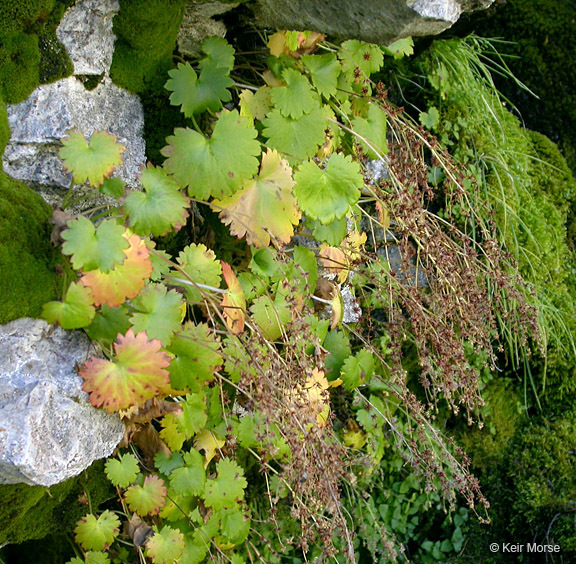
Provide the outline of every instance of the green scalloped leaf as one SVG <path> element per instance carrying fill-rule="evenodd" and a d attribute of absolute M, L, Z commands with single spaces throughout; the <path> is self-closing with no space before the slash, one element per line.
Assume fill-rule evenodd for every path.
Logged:
<path fill-rule="evenodd" d="M 86 550 L 100 551 L 104 550 L 110 546 L 118 534 L 120 526 L 120 520 L 113 512 L 106 510 L 97 518 L 92 514 L 88 514 L 81 519 L 74 530 L 75 534 L 75 541 L 79 544 Z"/>
<path fill-rule="evenodd" d="M 224 38 L 214 37 L 209 37 L 203 40 L 201 47 L 202 51 L 207 55 L 199 62 L 199 68 L 204 68 L 207 66 L 212 66 L 225 69 L 229 72 L 234 68 L 234 56 L 235 50 Z"/>
<path fill-rule="evenodd" d="M 412 55 L 414 52 L 414 43 L 412 37 L 407 37 L 398 40 L 387 46 L 383 47 L 385 53 L 394 56 L 395 59 L 400 59 L 406 56 Z"/>
<path fill-rule="evenodd" d="M 325 242 L 331 246 L 338 246 L 345 239 L 347 232 L 347 221 L 345 216 L 339 219 L 336 219 L 328 224 L 324 225 L 318 221 L 307 218 L 306 224 L 312 231 L 314 238 L 319 242 Z"/>
<path fill-rule="evenodd" d="M 346 213 L 349 206 L 355 204 L 360 196 L 360 189 L 365 185 L 358 163 L 354 162 L 351 157 L 340 154 L 333 154 L 327 159 L 325 169 L 321 169 L 314 162 L 309 161 L 302 164 L 294 176 L 296 183 L 294 191 L 303 212 L 313 219 L 317 219 L 324 224 L 328 224 L 335 220 L 343 217 Z"/>
<path fill-rule="evenodd" d="M 177 69 L 170 70 L 168 74 L 171 78 L 165 83 L 165 88 L 172 92 L 169 102 L 173 105 L 179 105 L 186 118 L 203 112 L 208 109 L 215 112 L 222 108 L 222 102 L 227 102 L 231 100 L 231 92 L 227 89 L 235 83 L 229 76 L 229 70 L 209 64 L 202 68 L 199 77 L 188 62 L 178 64 Z"/>
<path fill-rule="evenodd" d="M 168 145 L 161 150 L 162 154 L 167 157 L 164 167 L 182 187 L 188 187 L 189 196 L 206 200 L 211 196 L 221 198 L 231 195 L 242 186 L 243 180 L 251 178 L 258 171 L 258 161 L 256 157 L 260 154 L 260 143 L 256 140 L 257 131 L 250 123 L 250 119 L 239 115 L 237 111 L 222 111 L 216 124 L 211 138 L 207 139 L 195 130 L 178 128 L 174 131 L 174 135 L 167 138 Z"/>
<path fill-rule="evenodd" d="M 63 329 L 78 329 L 90 325 L 95 315 L 95 309 L 91 290 L 78 282 L 72 282 L 69 287 L 64 300 L 61 302 L 54 301 L 44 304 L 42 313 L 42 317 L 49 323 L 58 323 Z"/>
<path fill-rule="evenodd" d="M 174 333 L 180 329 L 182 312 L 181 307 L 183 303 L 182 296 L 174 290 L 169 290 L 162 284 L 148 284 L 132 302 L 133 313 L 130 319 L 131 325 L 136 333 L 145 331 L 150 339 L 159 339 L 165 347 L 170 343 Z"/>
<path fill-rule="evenodd" d="M 129 453 L 125 453 L 118 458 L 120 459 L 111 458 L 106 461 L 105 467 L 105 471 L 108 478 L 113 485 L 118 487 L 125 488 L 135 482 L 140 472 L 138 461 L 135 456 Z"/>
<path fill-rule="evenodd" d="M 188 215 L 187 209 L 190 203 L 189 199 L 180 191 L 177 183 L 163 170 L 150 165 L 142 170 L 140 178 L 144 191 L 133 191 L 125 198 L 124 207 L 129 219 L 129 224 L 134 232 L 143 236 L 162 236 L 173 230 L 179 230 L 186 222 Z"/>
<path fill-rule="evenodd" d="M 300 60 L 310 72 L 312 82 L 320 94 L 327 98 L 336 95 L 337 89 L 338 77 L 341 71 L 341 66 L 335 54 L 325 54 L 323 55 L 303 55 Z"/>
<path fill-rule="evenodd" d="M 139 516 L 154 515 L 158 513 L 165 503 L 167 491 L 163 480 L 156 475 L 150 475 L 145 477 L 143 485 L 134 485 L 129 487 L 125 493 L 125 498 L 131 511 L 135 511 Z"/>
<path fill-rule="evenodd" d="M 355 388 L 370 378 L 374 372 L 374 359 L 371 353 L 365 349 L 362 349 L 353 356 L 350 356 L 344 360 L 341 370 L 341 378 L 346 389 L 351 390 Z"/>
<path fill-rule="evenodd" d="M 83 216 L 67 222 L 67 229 L 62 232 L 61 237 L 65 241 L 62 246 L 62 253 L 70 255 L 73 267 L 77 270 L 89 271 L 99 269 L 103 272 L 108 272 L 117 264 L 122 264 L 125 259 L 124 250 L 129 247 L 129 242 L 124 236 L 125 228 L 112 219 L 103 221 L 96 228 L 90 220 Z"/>
<path fill-rule="evenodd" d="M 104 303 L 96 313 L 91 324 L 85 330 L 90 339 L 98 342 L 104 346 L 110 346 L 116 339 L 118 334 L 125 334 L 130 327 L 128 315 L 128 309 L 126 305 L 115 307 L 110 307 Z"/>
<path fill-rule="evenodd" d="M 340 55 L 342 59 L 344 67 L 347 71 L 353 71 L 355 67 L 360 68 L 362 72 L 368 76 L 373 73 L 379 71 L 383 63 L 383 54 L 381 48 L 377 45 L 372 44 L 356 40 L 348 40 L 341 44 Z"/>
<path fill-rule="evenodd" d="M 84 554 L 85 558 L 83 559 L 76 557 L 72 558 L 67 564 L 110 564 L 110 560 L 107 553 L 100 552 L 89 551 Z"/>
<path fill-rule="evenodd" d="M 91 186 L 96 187 L 103 183 L 104 178 L 110 176 L 116 166 L 122 164 L 122 158 L 121 154 L 125 151 L 125 147 L 117 142 L 117 137 L 103 131 L 93 132 L 89 143 L 80 131 L 72 130 L 67 138 L 62 139 L 62 147 L 59 152 L 61 158 L 67 171 L 73 173 L 74 184 L 83 184 L 87 179 Z"/>
<path fill-rule="evenodd" d="M 292 317 L 291 310 L 285 299 L 278 296 L 274 301 L 267 295 L 263 295 L 256 299 L 250 308 L 252 316 L 258 325 L 263 336 L 270 341 L 274 341 L 281 336 L 283 327 L 291 321 Z"/>
<path fill-rule="evenodd" d="M 113 177 L 109 178 L 106 178 L 103 182 L 99 187 L 100 192 L 106 195 L 112 196 L 117 199 L 121 198 L 124 194 L 125 190 L 125 183 L 121 178 L 117 177 Z"/>
<path fill-rule="evenodd" d="M 174 389 L 189 392 L 200 392 L 204 386 L 214 378 L 214 372 L 222 363 L 222 357 L 220 353 L 220 343 L 210 330 L 207 324 L 200 324 L 196 325 L 192 322 L 187 322 L 180 331 L 174 337 L 167 350 L 175 356 L 171 361 L 169 369 L 171 386 Z"/>
<path fill-rule="evenodd" d="M 347 336 L 340 331 L 329 331 L 323 343 L 323 347 L 329 352 L 325 359 L 325 366 L 327 373 L 326 375 L 328 380 L 332 381 L 336 379 L 340 376 L 340 370 L 344 362 L 351 354 L 350 342 Z"/>
<path fill-rule="evenodd" d="M 320 100 L 313 90 L 308 80 L 299 72 L 293 69 L 285 69 L 282 74 L 282 79 L 287 85 L 273 88 L 270 93 L 271 99 L 275 107 L 279 109 L 283 116 L 297 119 L 320 107 Z"/>
<path fill-rule="evenodd" d="M 182 410 L 182 412 L 176 415 L 175 418 L 179 429 L 187 439 L 191 438 L 206 425 L 207 419 L 205 394 L 204 390 L 199 393 L 187 395 L 185 401 L 178 403 Z"/>
<path fill-rule="evenodd" d="M 386 133 L 387 131 L 387 122 L 385 112 L 376 104 L 370 102 L 368 108 L 368 113 L 367 118 L 357 117 L 352 120 L 352 129 L 359 135 L 368 141 L 368 143 L 355 137 L 355 140 L 359 143 L 363 150 L 365 155 L 374 160 L 382 158 L 381 155 L 387 154 L 388 150 Z"/>
<path fill-rule="evenodd" d="M 185 435 L 180 429 L 176 416 L 172 413 L 168 413 L 161 420 L 162 429 L 159 434 L 161 439 L 163 440 L 172 451 L 179 451 L 182 447 L 186 439 Z"/>
<path fill-rule="evenodd" d="M 243 470 L 236 462 L 225 457 L 217 463 L 217 478 L 207 480 L 204 495 L 205 505 L 216 510 L 227 507 L 235 507 L 240 500 L 244 498 L 244 491 L 247 485 Z"/>
<path fill-rule="evenodd" d="M 219 288 L 221 282 L 222 268 L 213 251 L 208 249 L 204 244 L 190 244 L 180 252 L 177 261 L 192 282 L 209 286 L 215 288 Z M 201 303 L 203 300 L 202 296 L 203 292 L 199 288 L 186 284 L 185 287 L 187 300 L 192 303 Z M 173 274 L 179 278 L 183 278 L 181 273 L 177 272 Z"/>
<path fill-rule="evenodd" d="M 280 110 L 276 109 L 269 113 L 266 119 L 262 122 L 265 128 L 262 133 L 268 140 L 267 145 L 294 159 L 301 160 L 311 157 L 317 152 L 318 148 L 325 140 L 325 131 L 329 125 L 327 119 L 332 113 L 325 106 L 312 111 L 308 114 L 296 119 L 283 116 Z"/>
<path fill-rule="evenodd" d="M 169 526 L 165 525 L 160 531 L 155 533 L 146 543 L 146 556 L 152 559 L 153 564 L 176 564 L 182 555 L 185 545 L 184 535 L 178 529 L 174 529 Z"/>
<path fill-rule="evenodd" d="M 192 449 L 184 454 L 185 466 L 173 470 L 170 476 L 170 486 L 177 494 L 185 496 L 198 496 L 202 494 L 204 490 L 206 478 L 204 467 L 204 460 L 201 454 L 196 449 Z"/>
<path fill-rule="evenodd" d="M 158 470 L 164 475 L 168 476 L 177 468 L 184 466 L 184 460 L 181 452 L 174 452 L 171 456 L 167 456 L 165 452 L 160 451 L 155 454 L 154 459 L 155 465 Z"/>

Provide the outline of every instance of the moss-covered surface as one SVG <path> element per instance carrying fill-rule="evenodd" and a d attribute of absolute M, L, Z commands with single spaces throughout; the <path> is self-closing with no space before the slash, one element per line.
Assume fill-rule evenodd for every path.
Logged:
<path fill-rule="evenodd" d="M 538 100 L 509 80 L 496 77 L 497 86 L 516 105 L 528 127 L 543 133 L 559 144 L 572 170 L 576 170 L 576 71 L 573 62 L 576 56 L 576 3 L 572 0 L 508 0 L 504 2 L 497 2 L 488 13 L 479 12 L 468 22 L 462 25 L 464 32 L 472 30 L 485 37 L 500 37 L 511 43 L 500 45 L 501 52 L 514 56 L 505 60 L 513 73 L 537 95 Z"/>
<path fill-rule="evenodd" d="M 176 43 L 177 34 L 183 17 L 185 0 L 121 0 L 119 12 L 114 19 L 114 32 L 117 38 L 110 74 L 116 84 L 132 92 L 140 94 L 160 91 L 167 79 L 167 71 L 173 67 L 172 56 Z"/>
<path fill-rule="evenodd" d="M 39 317 L 44 303 L 57 298 L 57 293 L 62 283 L 55 270 L 58 254 L 50 242 L 50 226 L 47 222 L 52 212 L 51 207 L 45 203 L 41 197 L 25 185 L 14 180 L 4 173 L 0 172 L 0 324 L 22 317 Z"/>
<path fill-rule="evenodd" d="M 69 555 L 60 560 L 54 558 L 60 551 L 68 552 L 70 545 L 64 536 L 60 538 L 61 542 L 53 543 L 52 550 L 26 550 L 20 543 L 41 539 L 49 535 L 69 535 L 78 520 L 89 511 L 88 500 L 94 511 L 101 504 L 114 496 L 114 490 L 104 474 L 104 461 L 98 461 L 77 477 L 47 488 L 39 486 L 29 486 L 24 484 L 0 485 L 0 544 L 9 543 L 14 546 L 8 546 L 0 551 L 0 557 L 8 562 L 63 563 Z M 29 554 L 35 560 L 25 560 L 25 554 Z"/>
<path fill-rule="evenodd" d="M 5 0 L 0 11 L 0 97 L 7 103 L 17 103 L 22 101 L 41 83 L 51 82 L 68 75 L 72 73 L 72 65 L 63 47 L 57 40 L 55 30 L 67 6 L 71 4 L 71 0 Z"/>

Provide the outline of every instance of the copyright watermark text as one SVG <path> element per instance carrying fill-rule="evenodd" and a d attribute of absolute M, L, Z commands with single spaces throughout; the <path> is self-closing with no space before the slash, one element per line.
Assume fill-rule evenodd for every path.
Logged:
<path fill-rule="evenodd" d="M 490 551 L 494 553 L 498 552 L 507 553 L 559 553 L 561 550 L 560 545 L 552 544 L 548 544 L 528 543 L 524 544 L 508 543 L 492 543 L 490 546 Z"/>

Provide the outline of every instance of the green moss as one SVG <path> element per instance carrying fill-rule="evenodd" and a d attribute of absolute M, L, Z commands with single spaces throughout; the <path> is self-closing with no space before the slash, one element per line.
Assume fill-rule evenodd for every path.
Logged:
<path fill-rule="evenodd" d="M 72 73 L 72 65 L 64 48 L 57 39 L 55 30 L 66 8 L 71 2 L 67 0 L 41 0 L 31 1 L 10 0 L 3 3 L 0 13 L 0 97 L 7 103 L 17 103 L 23 101 L 41 83 L 51 82 L 68 75 Z"/>
<path fill-rule="evenodd" d="M 486 37 L 503 37 L 511 43 L 502 46 L 502 50 L 515 58 L 505 59 L 513 73 L 538 96 L 538 100 L 519 89 L 512 81 L 498 80 L 497 84 L 504 94 L 514 101 L 528 127 L 542 132 L 559 144 L 572 169 L 576 169 L 576 92 L 574 88 L 576 81 L 576 69 L 573 63 L 576 56 L 576 6 L 573 0 L 508 0 L 498 5 L 491 18 L 483 22 L 479 28 Z"/>
<path fill-rule="evenodd" d="M 31 27 L 46 19 L 56 4 L 56 0 L 4 0 L 0 12 L 0 33 L 25 30 Z"/>
<path fill-rule="evenodd" d="M 483 428 L 475 427 L 460 427 L 455 434 L 457 441 L 471 458 L 473 469 L 482 476 L 486 476 L 497 465 L 507 458 L 510 444 L 518 428 L 524 422 L 523 399 L 522 395 L 516 387 L 514 382 L 508 379 L 500 379 L 490 382 L 482 392 L 486 405 L 483 411 Z"/>
<path fill-rule="evenodd" d="M 22 484 L 0 485 L 0 544 L 9 543 L 16 544 L 44 537 L 55 533 L 62 534 L 70 533 L 79 519 L 88 512 L 88 507 L 79 503 L 79 496 L 89 500 L 93 508 L 97 508 L 100 504 L 114 496 L 114 492 L 104 473 L 104 461 L 99 461 L 77 477 L 47 488 Z M 36 562 L 44 562 L 35 552 Z M 21 547 L 13 547 L 19 552 L 24 552 Z M 13 551 L 11 549 L 4 549 L 4 553 Z"/>
<path fill-rule="evenodd" d="M 7 103 L 17 103 L 27 98 L 39 83 L 39 66 L 41 57 L 38 45 L 38 37 L 20 32 L 12 32 L 0 35 L 0 95 Z"/>
<path fill-rule="evenodd" d="M 165 82 L 167 71 L 173 66 L 172 54 L 176 44 L 176 39 L 184 11 L 185 0 L 121 0 L 119 12 L 114 20 L 114 32 L 117 37 L 111 71 L 111 76 L 117 85 L 136 93 L 143 93 L 149 91 L 159 91 Z"/>
<path fill-rule="evenodd" d="M 40 315 L 43 304 L 55 298 L 61 283 L 54 269 L 58 255 L 49 240 L 50 228 L 47 221 L 51 214 L 51 208 L 34 192 L 22 183 L 15 181 L 4 173 L 0 173 L 0 324 L 21 317 L 36 317 Z"/>
<path fill-rule="evenodd" d="M 0 156 L 4 153 L 5 148 L 9 141 L 11 133 L 8 121 L 8 119 L 6 103 L 0 99 Z M 0 171 L 2 167 L 1 159 L 0 162 Z"/>

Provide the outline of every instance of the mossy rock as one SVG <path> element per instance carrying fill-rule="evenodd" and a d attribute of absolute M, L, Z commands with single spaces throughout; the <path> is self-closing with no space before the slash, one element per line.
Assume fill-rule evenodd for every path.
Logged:
<path fill-rule="evenodd" d="M 104 461 L 98 461 L 78 476 L 49 488 L 22 484 L 0 485 L 0 545 L 6 543 L 17 544 L 44 538 L 49 535 L 65 535 L 71 533 L 77 521 L 89 511 L 89 502 L 94 510 L 102 503 L 114 497 L 114 490 L 104 474 Z M 27 551 L 21 546 L 9 546 L 0 551 L 0 562 L 3 557 L 9 562 L 23 562 Z M 41 552 L 34 551 L 35 563 L 52 562 Z M 21 552 L 22 560 L 13 560 L 7 555 L 14 555 Z"/>
<path fill-rule="evenodd" d="M 172 56 L 176 43 L 177 35 L 184 12 L 185 0 L 120 0 L 120 12 L 114 19 L 114 32 L 117 38 L 110 74 L 116 84 L 132 92 L 140 94 L 150 91 L 160 91 L 167 79 L 167 70 L 173 67 Z"/>
<path fill-rule="evenodd" d="M 50 242 L 50 227 L 47 222 L 53 210 L 41 197 L 25 185 L 0 172 L 0 325 L 21 317 L 40 317 L 43 304 L 57 298 L 57 291 L 63 284 L 62 279 L 57 276 L 55 268 L 59 255 Z"/>
<path fill-rule="evenodd" d="M 535 98 L 509 80 L 497 80 L 498 87 L 517 107 L 528 127 L 540 131 L 559 144 L 572 169 L 576 170 L 576 92 L 574 88 L 576 81 L 576 70 L 573 63 L 576 53 L 576 5 L 573 0 L 508 0 L 504 3 L 497 3 L 491 17 L 481 21 L 477 28 L 485 37 L 502 37 L 509 42 L 500 46 L 503 52 L 513 56 L 505 60 L 512 71 L 539 99 Z"/>
<path fill-rule="evenodd" d="M 24 101 L 39 84 L 54 81 L 72 73 L 72 65 L 66 51 L 56 38 L 56 28 L 67 6 L 71 4 L 70 0 L 8 0 L 2 3 L 0 14 L 0 96 L 5 102 L 14 104 Z"/>

